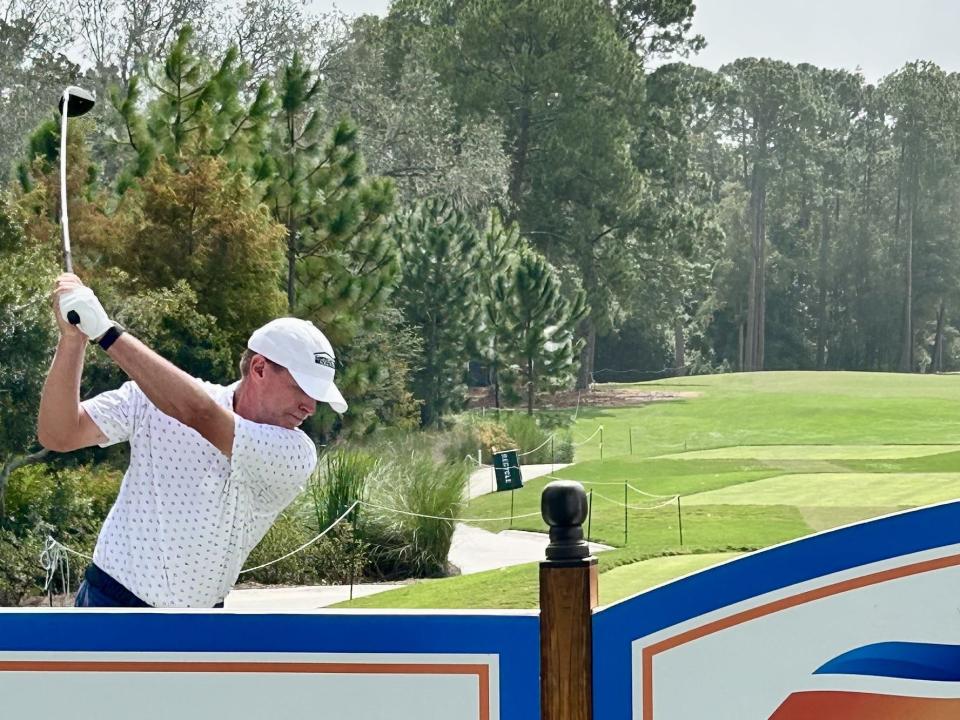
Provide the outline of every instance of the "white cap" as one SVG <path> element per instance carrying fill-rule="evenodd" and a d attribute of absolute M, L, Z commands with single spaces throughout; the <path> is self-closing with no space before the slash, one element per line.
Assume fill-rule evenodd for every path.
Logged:
<path fill-rule="evenodd" d="M 335 367 L 335 356 L 332 346 L 323 333 L 310 322 L 297 318 L 286 317 L 273 320 L 255 331 L 251 336 L 247 345 L 249 349 L 286 368 L 304 392 L 317 401 L 327 402 L 336 413 L 344 413 L 348 406 L 339 390 L 334 383 Z"/>

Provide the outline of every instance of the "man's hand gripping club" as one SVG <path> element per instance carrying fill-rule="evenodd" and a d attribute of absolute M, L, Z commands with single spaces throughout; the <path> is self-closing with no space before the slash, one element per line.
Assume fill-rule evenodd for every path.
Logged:
<path fill-rule="evenodd" d="M 58 278 L 56 292 L 58 299 L 61 331 L 67 329 L 63 326 L 75 325 L 91 340 L 97 340 L 112 327 L 113 323 L 92 290 L 84 285 L 75 275 L 65 273 Z"/>

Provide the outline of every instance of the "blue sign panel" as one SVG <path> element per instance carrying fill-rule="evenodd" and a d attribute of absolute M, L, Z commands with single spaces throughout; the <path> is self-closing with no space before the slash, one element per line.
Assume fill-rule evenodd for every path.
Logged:
<path fill-rule="evenodd" d="M 860 720 L 879 717 L 960 717 L 960 621 L 957 617 L 957 589 L 960 585 L 960 503 L 954 502 L 897 514 L 813 536 L 739 558 L 598 610 L 593 617 L 595 720 L 683 720 L 694 717 L 736 720 L 798 720 L 805 718 Z"/>

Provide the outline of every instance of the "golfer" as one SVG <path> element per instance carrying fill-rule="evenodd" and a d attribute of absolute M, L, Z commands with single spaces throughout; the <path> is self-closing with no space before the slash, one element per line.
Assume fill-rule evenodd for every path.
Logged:
<path fill-rule="evenodd" d="M 248 556 L 281 511 L 296 497 L 316 466 L 316 446 L 298 426 L 315 411 L 317 402 L 326 402 L 340 414 L 348 408 L 334 382 L 335 352 L 325 336 L 309 322 L 288 317 L 271 321 L 253 333 L 240 363 L 241 380 L 226 387 L 198 380 L 175 367 L 109 319 L 94 293 L 73 274 L 61 274 L 54 286 L 54 310 L 61 336 L 43 389 L 38 420 L 38 440 L 50 450 L 65 452 L 97 444 L 103 447 L 124 441 L 130 443 L 130 461 L 116 500 L 100 532 L 91 563 L 76 598 L 76 606 L 177 607 L 221 607 Z M 78 400 L 87 340 L 97 343 L 132 380 L 86 401 Z"/>

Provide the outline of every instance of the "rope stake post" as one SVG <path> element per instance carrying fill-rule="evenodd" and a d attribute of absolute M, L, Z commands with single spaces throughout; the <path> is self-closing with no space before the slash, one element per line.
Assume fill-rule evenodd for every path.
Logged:
<path fill-rule="evenodd" d="M 592 510 L 593 489 L 591 489 L 588 496 L 588 506 L 587 529 L 587 542 L 589 543 L 591 539 Z"/>
<path fill-rule="evenodd" d="M 589 545 L 584 541 L 583 522 L 589 517 L 587 495 L 581 484 L 571 481 L 555 481 L 545 486 L 541 499 L 541 514 L 550 529 L 550 542 L 546 550 L 546 559 L 540 565 L 541 720 L 592 720 L 592 609 L 598 605 L 598 575 L 596 558 L 590 556 Z"/>
<path fill-rule="evenodd" d="M 600 438 L 599 442 L 600 460 L 602 463 L 603 459 L 603 426 L 601 425 L 599 429 Z"/>
<path fill-rule="evenodd" d="M 629 427 L 629 444 L 630 454 L 633 455 L 633 427 Z"/>
<path fill-rule="evenodd" d="M 677 497 L 677 510 L 678 518 L 679 536 L 680 546 L 683 547 L 683 529 L 682 522 L 681 501 L 680 494 Z"/>
<path fill-rule="evenodd" d="M 624 545 L 626 546 L 628 543 L 628 512 L 629 508 L 627 492 L 628 492 L 628 483 L 624 482 Z"/>

